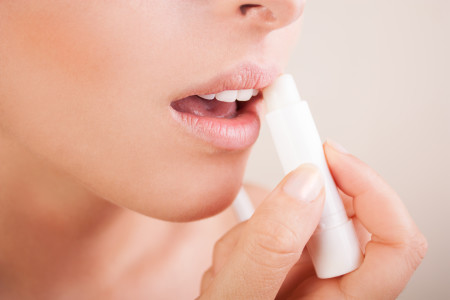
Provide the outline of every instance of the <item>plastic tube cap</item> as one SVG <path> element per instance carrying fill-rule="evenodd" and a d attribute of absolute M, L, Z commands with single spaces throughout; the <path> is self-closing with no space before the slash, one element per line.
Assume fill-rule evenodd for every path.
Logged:
<path fill-rule="evenodd" d="M 356 235 L 352 220 L 350 220 L 339 226 L 325 230 L 319 231 L 312 236 L 307 245 L 307 248 L 315 268 L 317 276 L 324 279 L 339 276 L 350 272 L 358 268 L 361 264 L 363 260 L 359 242 Z"/>
<path fill-rule="evenodd" d="M 263 90 L 264 99 L 267 107 L 267 112 L 271 112 L 284 107 L 291 104 L 296 103 L 301 101 L 301 98 L 298 92 L 295 81 L 292 75 L 288 74 L 284 74 L 279 77 L 268 87 Z"/>

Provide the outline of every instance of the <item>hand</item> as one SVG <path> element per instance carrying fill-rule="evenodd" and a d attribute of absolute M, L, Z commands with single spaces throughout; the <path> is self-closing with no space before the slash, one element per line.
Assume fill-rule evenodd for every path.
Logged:
<path fill-rule="evenodd" d="M 340 277 L 329 279 L 319 279 L 315 276 L 312 264 L 306 251 L 302 252 L 319 221 L 324 199 L 323 180 L 313 165 L 303 165 L 286 176 L 257 209 L 250 220 L 236 226 L 217 242 L 214 251 L 212 267 L 203 275 L 200 299 L 301 299 L 305 298 L 336 299 L 396 299 L 425 255 L 427 247 L 427 242 L 414 223 L 398 195 L 369 167 L 335 143 L 327 142 L 324 147 L 330 170 L 340 191 L 349 216 L 353 219 L 363 247 L 365 246 L 365 259 L 359 269 Z"/>

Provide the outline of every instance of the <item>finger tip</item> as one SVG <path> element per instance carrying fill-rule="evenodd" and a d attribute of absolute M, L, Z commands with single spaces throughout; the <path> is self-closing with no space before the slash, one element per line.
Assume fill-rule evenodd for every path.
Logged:
<path fill-rule="evenodd" d="M 345 155 L 347 155 L 351 153 L 339 143 L 330 138 L 326 138 L 324 145 L 328 148 L 332 150 L 337 153 Z"/>

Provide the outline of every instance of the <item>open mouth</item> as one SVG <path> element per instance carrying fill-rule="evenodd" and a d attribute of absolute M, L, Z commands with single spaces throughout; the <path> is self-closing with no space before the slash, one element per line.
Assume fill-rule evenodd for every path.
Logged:
<path fill-rule="evenodd" d="M 255 89 L 247 89 L 245 90 L 228 90 L 216 94 L 202 95 L 194 95 L 172 102 L 171 107 L 175 110 L 182 113 L 189 113 L 199 117 L 224 118 L 229 119 L 237 117 L 240 113 L 244 111 L 247 106 L 252 104 L 258 95 L 259 91 Z"/>
<path fill-rule="evenodd" d="M 260 115 L 263 111 L 263 100 L 262 89 L 270 85 L 280 73 L 277 67 L 260 65 L 252 63 L 242 63 L 236 67 L 218 75 L 203 83 L 184 91 L 181 99 L 174 99 L 168 107 L 171 117 L 184 131 L 180 137 L 183 141 L 207 143 L 206 149 L 211 150 L 211 146 L 217 150 L 234 151 L 246 150 L 256 142 L 260 129 Z"/>
<path fill-rule="evenodd" d="M 173 101 L 170 105 L 172 117 L 192 134 L 198 138 L 209 143 L 218 148 L 229 150 L 240 150 L 245 149 L 252 145 L 256 140 L 258 136 L 260 127 L 260 122 L 258 112 L 258 106 L 262 99 L 262 95 L 259 90 L 251 89 L 246 90 L 227 90 L 216 94 L 202 95 L 192 95 L 179 100 Z"/>

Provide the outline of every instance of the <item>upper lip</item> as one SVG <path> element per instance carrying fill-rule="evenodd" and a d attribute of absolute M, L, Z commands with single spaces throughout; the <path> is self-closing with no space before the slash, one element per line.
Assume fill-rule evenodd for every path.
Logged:
<path fill-rule="evenodd" d="M 277 67 L 273 66 L 262 66 L 252 63 L 245 63 L 229 71 L 220 74 L 207 82 L 187 91 L 182 98 L 194 95 L 201 95 L 216 94 L 226 90 L 258 89 L 259 90 L 264 88 L 271 84 L 281 73 Z"/>

